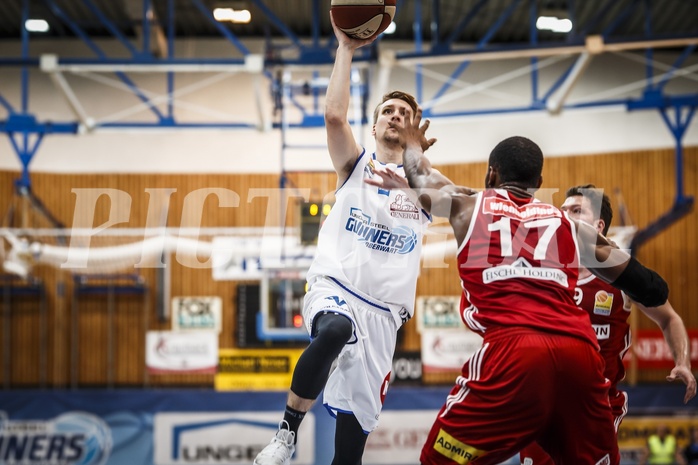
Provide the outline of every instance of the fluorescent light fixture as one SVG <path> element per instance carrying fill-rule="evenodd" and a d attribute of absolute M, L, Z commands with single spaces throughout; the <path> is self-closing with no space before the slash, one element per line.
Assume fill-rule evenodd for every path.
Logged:
<path fill-rule="evenodd" d="M 384 34 L 393 34 L 396 30 L 396 24 L 393 20 L 388 27 L 387 27 L 383 33 Z"/>
<path fill-rule="evenodd" d="M 251 14 L 249 10 L 245 9 L 239 10 L 235 10 L 232 8 L 215 8 L 213 12 L 214 19 L 221 22 L 226 21 L 237 23 L 249 23 L 251 20 Z"/>
<path fill-rule="evenodd" d="M 49 30 L 49 26 L 48 22 L 42 19 L 28 19 L 25 23 L 25 29 L 30 32 L 46 32 Z"/>
<path fill-rule="evenodd" d="M 536 25 L 537 29 L 542 30 L 549 30 L 553 32 L 563 33 L 567 33 L 571 31 L 573 26 L 571 20 L 567 19 L 562 19 L 552 16 L 540 16 L 537 20 Z"/>

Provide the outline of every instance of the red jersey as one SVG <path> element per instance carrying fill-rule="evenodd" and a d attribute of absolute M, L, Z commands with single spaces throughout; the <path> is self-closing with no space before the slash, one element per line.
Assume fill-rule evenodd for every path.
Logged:
<path fill-rule="evenodd" d="M 628 321 L 630 310 L 621 291 L 593 275 L 578 281 L 575 291 L 575 302 L 589 314 L 592 326 L 595 331 L 605 363 L 604 375 L 612 382 L 612 390 L 616 388 L 617 383 L 625 377 L 625 370 L 622 360 L 631 343 L 630 327 Z"/>
<path fill-rule="evenodd" d="M 527 327 L 550 333 L 565 334 L 583 339 L 597 346 L 596 338 L 585 312 L 575 304 L 574 298 L 578 275 L 579 255 L 576 239 L 576 229 L 560 209 L 530 198 L 519 198 L 504 189 L 494 189 L 479 193 L 469 229 L 457 255 L 457 259 L 463 292 L 461 303 L 461 315 L 467 327 L 484 335 L 490 329 L 501 327 Z"/>

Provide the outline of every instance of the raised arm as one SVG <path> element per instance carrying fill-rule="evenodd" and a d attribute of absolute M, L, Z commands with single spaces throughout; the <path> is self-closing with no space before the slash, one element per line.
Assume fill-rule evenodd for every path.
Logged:
<path fill-rule="evenodd" d="M 338 177 L 338 186 L 342 184 L 351 172 L 355 162 L 362 149 L 357 143 L 352 132 L 347 116 L 350 100 L 350 78 L 352 61 L 355 50 L 374 41 L 375 37 L 371 39 L 361 40 L 351 38 L 337 28 L 331 16 L 331 21 L 338 44 L 334 66 L 330 78 L 326 94 L 325 115 L 325 122 L 329 154 Z"/>
<path fill-rule="evenodd" d="M 405 171 L 410 187 L 415 190 L 424 209 L 437 216 L 447 217 L 453 228 L 459 246 L 466 234 L 475 204 L 474 190 L 463 186 L 458 186 L 431 165 L 430 161 L 424 156 L 424 150 L 431 145 L 425 134 L 429 126 L 429 120 L 421 123 L 422 111 L 420 107 L 411 124 L 405 124 L 404 128 L 398 128 L 404 148 L 403 163 Z"/>
<path fill-rule="evenodd" d="M 675 363 L 674 367 L 666 378 L 669 382 L 679 379 L 686 385 L 686 389 L 684 399 L 685 404 L 696 395 L 696 379 L 691 370 L 690 349 L 690 345 L 685 326 L 681 318 L 668 301 L 663 304 L 655 307 L 647 307 L 637 302 L 637 307 L 659 326 L 670 349 Z"/>

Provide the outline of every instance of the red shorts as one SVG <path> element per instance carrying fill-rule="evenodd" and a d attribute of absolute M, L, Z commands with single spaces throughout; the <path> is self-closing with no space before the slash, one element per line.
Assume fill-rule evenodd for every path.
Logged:
<path fill-rule="evenodd" d="M 536 443 L 532 443 L 520 451 L 520 460 L 522 465 L 554 465 L 554 463 L 548 454 L 544 451 L 542 447 Z M 618 391 L 613 388 L 609 394 L 609 401 L 614 419 L 614 426 L 616 433 L 623 419 L 627 412 L 627 394 L 623 391 Z"/>
<path fill-rule="evenodd" d="M 615 389 L 611 389 L 609 396 L 609 401 L 614 419 L 615 428 L 616 434 L 619 427 L 628 410 L 628 398 L 627 393 L 623 391 L 619 391 Z"/>
<path fill-rule="evenodd" d="M 487 332 L 482 348 L 464 365 L 462 372 L 433 425 L 419 459 L 423 465 L 454 464 L 465 465 L 476 459 L 478 465 L 497 464 L 508 459 L 532 442 L 538 441 L 559 464 L 588 465 L 617 465 L 620 461 L 608 395 L 609 383 L 603 375 L 604 362 L 596 349 L 589 343 L 577 338 L 541 332 L 525 328 L 506 328 Z"/>
<path fill-rule="evenodd" d="M 554 465 L 554 463 L 548 454 L 543 450 L 541 446 L 534 442 L 530 444 L 520 451 L 520 461 L 522 465 Z"/>

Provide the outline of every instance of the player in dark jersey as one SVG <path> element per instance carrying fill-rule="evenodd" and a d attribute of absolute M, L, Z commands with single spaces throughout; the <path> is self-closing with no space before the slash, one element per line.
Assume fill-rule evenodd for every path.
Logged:
<path fill-rule="evenodd" d="M 612 246 L 590 226 L 568 219 L 558 208 L 536 201 L 532 195 L 542 182 L 543 154 L 535 143 L 523 137 L 511 137 L 499 143 L 490 154 L 484 192 L 473 195 L 469 189 L 458 186 L 433 168 L 424 156 L 420 143 L 429 124 L 422 124 L 420 110 L 412 122 L 397 130 L 405 147 L 403 158 L 407 178 L 422 206 L 435 215 L 448 217 L 459 246 L 457 260 L 463 290 L 462 315 L 465 323 L 483 336 L 483 346 L 468 360 L 433 425 L 420 455 L 421 464 L 496 464 L 508 459 L 534 440 L 559 464 L 615 465 L 620 462 L 608 396 L 609 383 L 603 375 L 604 363 L 586 313 L 575 305 L 574 294 L 580 264 L 650 307 L 665 303 L 669 292 L 663 279 L 624 252 Z M 394 174 L 386 170 L 380 175 L 384 186 L 392 188 Z"/>
<path fill-rule="evenodd" d="M 628 394 L 618 389 L 617 383 L 625 378 L 625 369 L 622 360 L 631 343 L 630 327 L 627 320 L 630 314 L 632 303 L 622 292 L 600 279 L 584 268 L 580 268 L 578 283 L 575 292 L 575 303 L 588 313 L 605 361 L 604 375 L 612 382 L 609 391 L 609 400 L 613 413 L 616 432 L 628 409 Z M 696 395 L 696 380 L 691 371 L 688 336 L 682 320 L 668 301 L 659 307 L 646 307 L 640 304 L 635 305 L 660 327 L 676 363 L 666 380 L 673 381 L 678 379 L 686 384 L 685 403 Z M 595 227 L 600 234 L 607 235 L 614 214 L 608 196 L 591 184 L 572 187 L 566 191 L 566 199 L 561 208 L 571 218 L 585 222 Z M 522 465 L 552 465 L 554 461 L 536 444 L 532 444 L 521 451 L 520 456 Z"/>

